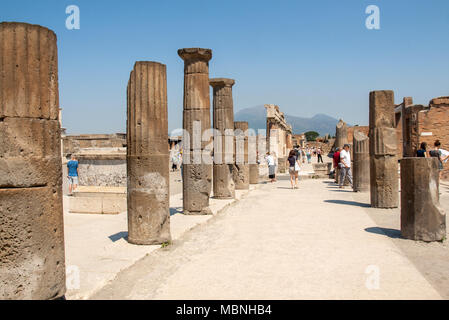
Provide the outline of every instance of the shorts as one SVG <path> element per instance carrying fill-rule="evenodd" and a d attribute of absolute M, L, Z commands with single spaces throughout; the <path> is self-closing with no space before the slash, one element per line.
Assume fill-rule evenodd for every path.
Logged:
<path fill-rule="evenodd" d="M 74 185 L 78 185 L 78 177 L 76 177 L 68 176 L 69 184 Z"/>
<path fill-rule="evenodd" d="M 295 167 L 289 167 L 289 173 L 291 174 L 295 174 L 299 172 L 295 170 Z"/>

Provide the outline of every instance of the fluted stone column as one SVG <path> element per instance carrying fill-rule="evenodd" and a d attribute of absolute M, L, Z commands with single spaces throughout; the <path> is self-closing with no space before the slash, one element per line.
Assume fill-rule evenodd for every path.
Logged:
<path fill-rule="evenodd" d="M 202 153 L 206 151 L 206 146 L 211 143 L 212 138 L 206 141 L 201 141 L 204 131 L 211 129 L 210 113 L 209 74 L 209 66 L 208 62 L 212 57 L 212 53 L 211 49 L 193 48 L 178 49 L 179 56 L 185 61 L 184 74 L 184 96 L 183 129 L 188 133 L 188 137 L 183 137 L 184 150 L 183 159 L 183 202 L 184 214 L 189 215 L 203 215 L 212 213 L 209 207 L 209 198 L 211 193 L 212 183 L 212 163 L 205 163 L 201 157 Z M 191 153 L 190 161 L 187 161 L 186 153 Z"/>
<path fill-rule="evenodd" d="M 60 135 L 58 77 L 57 40 L 55 33 L 44 27 L 22 23 L 0 23 L 0 202 L 0 299 L 54 299 L 63 297 L 65 293 L 65 265 L 62 196 L 62 169 Z"/>
<path fill-rule="evenodd" d="M 394 91 L 374 91 L 370 93 L 369 133 L 370 141 L 370 184 L 371 206 L 377 208 L 394 208 L 398 207 L 399 198 L 398 195 L 398 169 L 397 146 L 397 139 L 395 126 L 394 95 Z"/>
<path fill-rule="evenodd" d="M 370 168 L 369 145 L 369 138 L 362 132 L 354 129 L 353 138 L 353 190 L 357 192 L 362 192 L 369 191 L 370 187 Z"/>
<path fill-rule="evenodd" d="M 438 159 L 434 158 L 415 158 L 401 158 L 401 233 L 404 238 L 423 241 L 441 241 L 445 239 L 446 233 L 446 218 L 445 213 L 441 210 L 439 202 L 439 180 Z"/>
<path fill-rule="evenodd" d="M 215 138 L 216 144 L 214 150 L 213 181 L 213 190 L 215 198 L 224 199 L 231 199 L 235 198 L 235 185 L 232 174 L 234 155 L 233 156 L 234 142 L 233 135 L 226 134 L 234 131 L 234 115 L 233 106 L 232 87 L 236 82 L 231 79 L 218 78 L 216 79 L 210 79 L 210 84 L 213 88 L 213 127 L 217 130 L 215 134 L 221 136 Z M 226 142 L 231 145 L 226 146 Z"/>
<path fill-rule="evenodd" d="M 342 149 L 344 145 L 348 143 L 348 137 L 347 128 L 347 124 L 342 120 L 340 120 L 337 125 L 336 128 L 336 136 L 335 147 Z"/>
<path fill-rule="evenodd" d="M 248 138 L 246 135 L 248 128 L 248 122 L 234 122 L 235 137 L 236 161 L 233 168 L 233 178 L 235 185 L 235 190 L 248 190 L 250 182 L 249 181 L 249 175 L 248 152 Z"/>
<path fill-rule="evenodd" d="M 259 182 L 259 164 L 261 155 L 259 154 L 260 150 L 260 142 L 261 144 L 260 138 L 261 140 L 260 135 L 249 135 L 248 138 L 248 142 L 249 176 L 249 180 L 250 184 L 258 184 Z M 263 157 L 264 152 L 261 156 Z M 262 153 L 264 151 L 262 148 Z"/>
<path fill-rule="evenodd" d="M 166 66 L 156 62 L 139 61 L 135 63 L 134 68 L 130 75 L 127 91 L 128 102 L 127 117 L 127 164 L 128 186 L 128 241 L 133 244 L 143 245 L 160 244 L 170 241 L 169 184 L 169 155 L 168 146 L 167 93 Z"/>

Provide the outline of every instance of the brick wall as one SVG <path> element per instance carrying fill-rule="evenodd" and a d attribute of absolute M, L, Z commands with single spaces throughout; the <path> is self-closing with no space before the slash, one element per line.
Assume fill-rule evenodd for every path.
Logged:
<path fill-rule="evenodd" d="M 431 150 L 433 147 L 435 140 L 440 140 L 441 144 L 441 148 L 449 151 L 449 97 L 442 97 L 431 100 L 429 104 L 429 109 L 418 112 L 419 143 L 426 142 Z M 449 179 L 449 161 L 444 165 L 443 178 L 445 180 Z"/>

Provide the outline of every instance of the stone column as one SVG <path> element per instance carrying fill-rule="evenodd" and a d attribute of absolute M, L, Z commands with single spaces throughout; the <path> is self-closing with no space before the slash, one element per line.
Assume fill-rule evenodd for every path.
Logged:
<path fill-rule="evenodd" d="M 169 152 L 167 144 L 168 140 L 167 95 L 166 66 L 156 62 L 139 61 L 135 63 L 134 68 L 130 75 L 127 91 L 128 102 L 127 115 L 127 141 L 128 211 L 128 241 L 133 244 L 144 245 L 160 244 L 170 241 L 169 184 Z"/>
<path fill-rule="evenodd" d="M 213 88 L 213 125 L 216 130 L 214 141 L 215 139 L 213 174 L 213 187 L 214 197 L 220 199 L 231 199 L 235 198 L 235 186 L 232 174 L 234 156 L 233 151 L 234 140 L 233 135 L 227 135 L 227 131 L 232 133 L 234 129 L 234 115 L 233 106 L 232 87 L 236 82 L 231 79 L 218 78 L 216 79 L 210 79 L 209 83 Z M 226 143 L 231 144 L 226 147 Z"/>
<path fill-rule="evenodd" d="M 248 129 L 248 122 L 235 122 L 234 127 L 236 140 L 235 141 L 235 149 L 236 161 L 233 168 L 233 179 L 235 183 L 235 190 L 248 190 L 250 182 L 249 181 L 249 175 L 248 152 L 248 137 L 245 135 Z"/>
<path fill-rule="evenodd" d="M 446 235 L 446 217 L 439 204 L 439 179 L 438 160 L 435 158 L 403 158 L 401 161 L 401 233 L 404 238 L 423 241 L 443 241 Z"/>
<path fill-rule="evenodd" d="M 342 150 L 343 146 L 348 143 L 348 137 L 347 128 L 347 124 L 342 120 L 340 120 L 337 125 L 336 128 L 336 134 L 335 147 L 341 148 L 339 149 Z"/>
<path fill-rule="evenodd" d="M 399 198 L 398 195 L 398 165 L 396 128 L 395 130 L 394 91 L 372 91 L 370 95 L 369 129 L 370 157 L 370 182 L 371 206 L 377 208 L 394 208 L 398 207 Z"/>
<path fill-rule="evenodd" d="M 404 146 L 403 153 L 404 157 L 413 157 L 417 156 L 417 151 L 420 146 L 420 139 L 418 117 L 418 112 L 425 109 L 425 106 L 421 105 L 410 105 L 402 109 L 404 110 L 402 115 L 403 119 L 403 142 Z"/>
<path fill-rule="evenodd" d="M 35 299 L 40 300 L 62 298 L 65 293 L 65 261 L 63 223 L 61 142 L 59 115 L 57 37 L 51 30 L 37 25 L 4 22 L 0 24 L 0 173 L 0 299 Z"/>
<path fill-rule="evenodd" d="M 206 146 L 210 145 L 212 138 L 207 141 L 201 141 L 203 133 L 211 128 L 210 113 L 209 76 L 209 66 L 208 62 L 212 57 L 212 53 L 211 49 L 193 48 L 178 49 L 178 55 L 185 61 L 184 74 L 184 101 L 183 122 L 184 134 L 188 133 L 188 137 L 183 137 L 184 150 L 183 159 L 183 202 L 184 214 L 189 215 L 203 215 L 212 213 L 209 207 L 209 198 L 211 193 L 212 183 L 212 163 L 205 163 L 201 156 L 206 150 Z M 189 153 L 194 156 L 187 157 Z"/>
<path fill-rule="evenodd" d="M 354 129 L 353 138 L 353 190 L 356 192 L 362 192 L 369 191 L 370 187 L 370 168 L 369 145 L 369 138 L 362 132 Z"/>

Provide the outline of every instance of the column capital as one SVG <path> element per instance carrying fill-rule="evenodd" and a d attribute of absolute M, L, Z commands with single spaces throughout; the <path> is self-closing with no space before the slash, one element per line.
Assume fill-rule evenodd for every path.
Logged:
<path fill-rule="evenodd" d="M 185 61 L 189 61 L 193 60 L 194 61 L 198 60 L 208 62 L 212 57 L 212 51 L 211 49 L 199 48 L 184 48 L 178 50 L 178 55 Z"/>
<path fill-rule="evenodd" d="M 213 88 L 218 87 L 231 87 L 235 84 L 235 80 L 227 78 L 214 78 L 209 80 L 209 83 Z"/>

